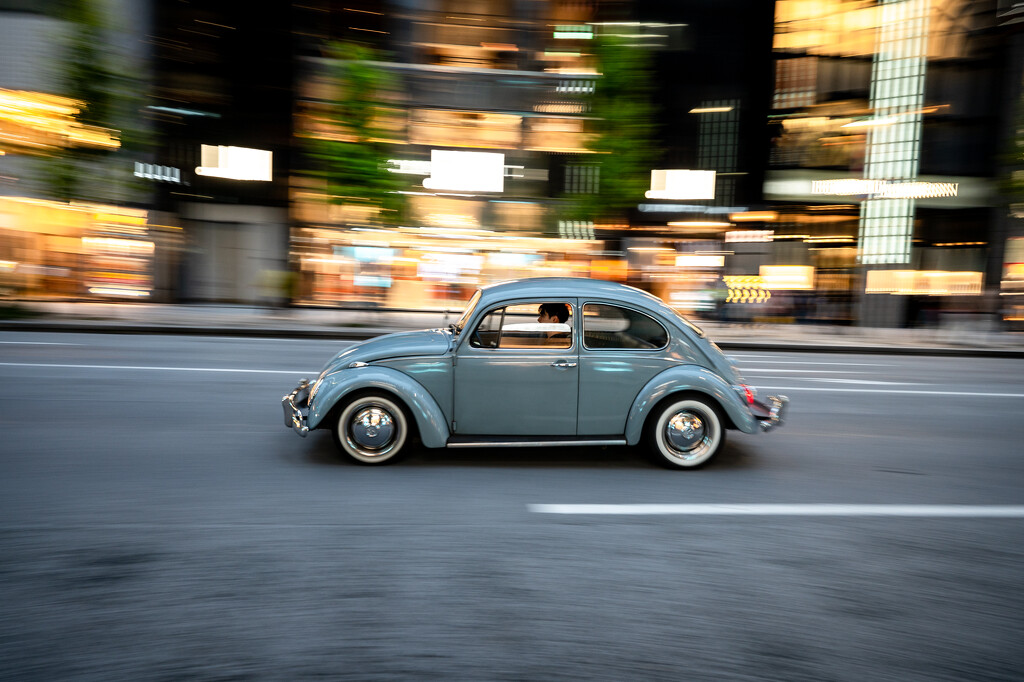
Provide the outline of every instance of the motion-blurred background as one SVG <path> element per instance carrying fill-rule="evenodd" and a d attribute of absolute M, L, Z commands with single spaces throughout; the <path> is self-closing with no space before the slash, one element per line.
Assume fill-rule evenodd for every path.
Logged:
<path fill-rule="evenodd" d="M 685 314 L 721 320 L 854 324 L 876 327 L 960 325 L 995 331 L 1024 324 L 1024 3 L 1007 0 L 461 0 L 190 2 L 179 0 L 0 0 L 0 308 L 6 315 L 39 300 L 313 306 L 427 310 L 458 306 L 480 284 L 525 276 L 584 276 L 628 282 L 659 295 Z"/>

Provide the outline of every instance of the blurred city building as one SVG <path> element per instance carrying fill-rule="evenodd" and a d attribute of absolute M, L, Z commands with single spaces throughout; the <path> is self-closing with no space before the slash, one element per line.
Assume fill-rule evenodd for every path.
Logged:
<path fill-rule="evenodd" d="M 149 82 L 149 53 L 141 39 L 150 23 L 147 4 L 123 0 L 109 3 L 123 30 L 108 32 L 109 40 L 101 44 L 94 39 L 105 18 L 82 2 L 4 0 L 0 4 L 0 266 L 0 297 L 115 297 L 121 299 L 149 298 L 155 288 L 169 284 L 160 278 L 158 246 L 149 227 L 149 193 L 135 176 L 148 128 L 132 101 L 131 84 Z M 93 107 L 87 107 L 81 96 L 85 91 L 95 94 Z M 123 144 L 126 130 L 137 131 L 128 144 Z"/>
<path fill-rule="evenodd" d="M 1012 294 L 1020 275 L 1013 263 L 1022 226 L 1009 206 L 1014 202 L 999 181 L 1012 171 L 1005 166 L 1016 144 L 1018 168 L 1021 142 L 1019 124 L 1022 73 L 1019 3 L 971 0 L 831 0 L 813 3 L 779 0 L 776 4 L 775 41 L 775 86 L 769 120 L 773 137 L 764 192 L 776 218 L 760 226 L 772 232 L 773 244 L 789 243 L 785 256 L 777 250 L 772 257 L 776 265 L 807 267 L 809 296 L 796 295 L 788 303 L 796 314 L 821 316 L 820 305 L 867 326 L 936 325 L 949 319 L 1015 317 Z"/>
<path fill-rule="evenodd" d="M 456 307 L 480 283 L 536 275 L 577 275 L 622 280 L 653 291 L 687 314 L 745 321 L 809 321 L 886 326 L 937 324 L 950 320 L 1024 319 L 1024 243 L 1021 146 L 1024 7 L 1005 0 L 693 0 L 682 4 L 643 0 L 325 0 L 195 3 L 164 0 L 111 2 L 103 52 L 112 72 L 140 81 L 139 120 L 100 125 L 87 117 L 89 89 L 69 87 L 61 58 L 85 24 L 67 9 L 97 5 L 89 0 L 0 1 L 0 286 L 7 295 L 405 308 Z M 84 158 L 75 197 L 58 197 L 33 165 Z M 133 124 L 148 135 L 151 145 L 130 147 Z M 96 159 L 134 178 L 134 185 L 117 181 Z"/>

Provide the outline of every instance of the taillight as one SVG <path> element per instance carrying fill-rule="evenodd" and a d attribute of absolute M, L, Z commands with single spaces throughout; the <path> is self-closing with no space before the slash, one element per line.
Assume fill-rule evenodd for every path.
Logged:
<path fill-rule="evenodd" d="M 744 395 L 748 404 L 753 405 L 755 397 L 756 390 L 744 384 L 737 385 L 737 389 Z"/>

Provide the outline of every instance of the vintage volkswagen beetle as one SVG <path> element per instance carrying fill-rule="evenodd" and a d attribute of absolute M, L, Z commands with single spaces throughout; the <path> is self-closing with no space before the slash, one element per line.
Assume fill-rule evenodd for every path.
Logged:
<path fill-rule="evenodd" d="M 389 334 L 351 346 L 330 359 L 312 386 L 305 380 L 282 399 L 285 423 L 303 436 L 317 427 L 330 430 L 340 451 L 362 464 L 385 464 L 409 448 L 415 437 L 426 448 L 631 445 L 645 442 L 658 462 L 670 468 L 688 469 L 702 466 L 721 450 L 728 428 L 751 433 L 781 425 L 787 400 L 782 396 L 758 400 L 717 346 L 657 297 L 627 285 L 580 278 L 533 278 L 482 287 L 473 295 L 459 321 L 447 328 Z"/>

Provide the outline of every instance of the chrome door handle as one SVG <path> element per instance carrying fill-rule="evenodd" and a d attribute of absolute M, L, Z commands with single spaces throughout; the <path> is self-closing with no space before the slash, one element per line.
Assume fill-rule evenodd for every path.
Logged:
<path fill-rule="evenodd" d="M 552 367 L 565 368 L 571 368 L 577 366 L 577 362 L 571 362 L 563 360 L 559 360 L 552 363 L 551 364 Z"/>

